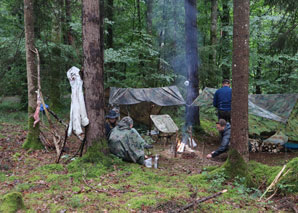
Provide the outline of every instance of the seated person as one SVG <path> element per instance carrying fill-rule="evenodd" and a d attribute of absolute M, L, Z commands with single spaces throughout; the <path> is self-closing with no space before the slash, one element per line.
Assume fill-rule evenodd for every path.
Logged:
<path fill-rule="evenodd" d="M 105 133 L 107 138 L 108 138 L 112 129 L 117 125 L 117 122 L 119 115 L 120 114 L 113 110 L 110 110 L 108 114 L 107 116 L 106 114 L 105 130 L 106 132 Z"/>
<path fill-rule="evenodd" d="M 128 116 L 123 118 L 111 132 L 109 138 L 109 148 L 111 153 L 121 158 L 126 161 L 140 164 L 144 164 L 145 155 L 144 153 L 144 149 L 150 147 L 139 134 L 136 129 L 132 128 L 133 126 L 133 120 Z"/>
<path fill-rule="evenodd" d="M 219 148 L 211 153 L 207 155 L 207 158 L 213 158 L 219 155 L 228 150 L 230 140 L 231 132 L 231 127 L 229 123 L 228 123 L 223 119 L 218 119 L 220 120 L 216 123 L 216 127 L 220 134 L 221 138 L 221 144 Z"/>

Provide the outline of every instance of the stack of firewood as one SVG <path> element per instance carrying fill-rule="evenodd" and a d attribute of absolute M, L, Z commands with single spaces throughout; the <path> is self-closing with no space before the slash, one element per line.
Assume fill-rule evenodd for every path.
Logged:
<path fill-rule="evenodd" d="M 262 140 L 258 139 L 249 139 L 249 140 L 251 147 L 251 152 L 266 152 L 277 153 L 281 152 L 284 148 L 281 144 L 277 144 L 273 143 L 263 142 Z"/>
<path fill-rule="evenodd" d="M 282 151 L 283 150 L 283 146 L 281 144 L 267 143 L 262 143 L 261 147 L 261 151 L 263 152 L 267 152 L 278 153 Z"/>
<path fill-rule="evenodd" d="M 262 144 L 262 141 L 258 139 L 249 139 L 249 141 L 251 148 L 251 152 L 260 152 L 261 150 L 260 148 Z"/>

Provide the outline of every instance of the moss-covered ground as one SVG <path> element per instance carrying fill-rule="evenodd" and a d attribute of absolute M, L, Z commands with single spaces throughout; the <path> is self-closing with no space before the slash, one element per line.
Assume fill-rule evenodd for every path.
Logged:
<path fill-rule="evenodd" d="M 167 152 L 169 146 L 164 150 L 162 145 L 156 145 L 151 154 L 160 154 L 160 163 L 158 169 L 148 168 L 135 164 L 123 162 L 119 159 L 110 155 L 106 156 L 102 155 L 94 158 L 94 153 L 81 158 L 74 158 L 68 162 L 65 161 L 71 158 L 80 145 L 73 136 L 68 143 L 69 152 L 64 154 L 60 164 L 55 164 L 55 150 L 26 150 L 22 148 L 26 135 L 26 120 L 22 121 L 18 120 L 21 114 L 12 119 L 0 119 L 1 124 L 0 133 L 0 205 L 4 203 L 5 196 L 16 191 L 23 199 L 25 207 L 18 212 L 161 212 L 168 212 L 176 210 L 198 198 L 208 196 L 226 188 L 229 192 L 196 206 L 194 212 L 274 212 L 279 210 L 279 199 L 287 197 L 291 202 L 297 194 L 297 176 L 298 160 L 293 158 L 288 165 L 291 169 L 278 185 L 278 194 L 270 201 L 257 201 L 262 193 L 271 182 L 279 171 L 284 161 L 277 161 L 276 166 L 270 166 L 253 161 L 249 162 L 248 169 L 253 182 L 251 187 L 246 187 L 246 180 L 242 177 L 236 176 L 232 179 L 228 179 L 223 167 L 224 160 L 213 161 L 205 159 L 202 162 L 202 155 L 198 152 L 193 157 L 181 156 L 174 158 Z M 213 144 L 216 140 L 216 135 L 213 124 L 207 120 L 203 120 L 202 125 L 205 131 L 204 135 L 196 135 L 199 145 L 198 151 L 202 148 L 201 141 L 206 140 L 206 150 L 204 155 L 219 144 Z M 290 155 L 291 159 L 296 155 Z M 269 192 L 267 197 L 273 193 Z"/>

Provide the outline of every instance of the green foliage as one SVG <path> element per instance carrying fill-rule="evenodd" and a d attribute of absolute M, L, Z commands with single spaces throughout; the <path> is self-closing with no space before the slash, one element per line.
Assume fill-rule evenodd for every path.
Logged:
<path fill-rule="evenodd" d="M 254 184 L 256 187 L 264 183 L 264 180 L 266 180 L 266 186 L 269 186 L 275 178 L 276 176 L 280 171 L 282 167 L 280 166 L 268 166 L 260 163 L 254 162 L 253 161 L 248 163 L 249 172 L 252 176 L 253 178 Z M 285 176 L 280 179 L 280 182 L 278 182 L 277 187 L 279 191 L 285 194 L 290 194 L 297 193 L 298 191 L 298 184 L 297 179 L 298 181 L 297 172 L 298 158 L 293 158 L 287 165 L 285 171 L 289 170 L 289 171 Z"/>
<path fill-rule="evenodd" d="M 154 195 L 144 195 L 144 196 L 132 198 L 131 200 L 127 201 L 127 204 L 129 208 L 140 209 L 143 205 L 146 206 L 153 206 L 157 204 L 156 196 Z"/>
<path fill-rule="evenodd" d="M 3 196 L 3 197 L 0 201 L 0 212 L 10 213 L 14 213 L 25 208 L 22 196 L 22 194 L 17 192 L 12 192 Z"/>
<path fill-rule="evenodd" d="M 45 165 L 41 167 L 38 168 L 39 171 L 44 171 L 48 173 L 55 172 L 53 171 L 57 172 L 65 170 L 64 169 L 63 165 L 59 164 L 49 164 Z"/>
<path fill-rule="evenodd" d="M 280 183 L 278 183 L 278 187 L 280 190 L 282 192 L 286 194 L 293 194 L 298 193 L 298 157 L 294 158 L 287 164 L 286 171 L 289 170 L 289 173 L 281 179 Z"/>
<path fill-rule="evenodd" d="M 74 195 L 76 196 L 72 196 L 67 203 L 69 205 L 73 208 L 77 208 L 82 207 L 85 205 L 83 201 L 82 200 L 82 195 Z"/>
<path fill-rule="evenodd" d="M 2 172 L 0 172 L 0 181 L 3 182 L 7 179 L 6 176 L 6 174 Z"/>

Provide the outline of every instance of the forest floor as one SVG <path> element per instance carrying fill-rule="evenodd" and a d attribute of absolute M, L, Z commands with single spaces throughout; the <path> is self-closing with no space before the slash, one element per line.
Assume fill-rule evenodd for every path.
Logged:
<path fill-rule="evenodd" d="M 208 160 L 203 157 L 213 150 L 219 145 L 217 136 L 203 136 L 198 139 L 198 146 L 193 154 L 181 154 L 174 158 L 170 151 L 170 145 L 155 144 L 151 155 L 160 154 L 158 169 L 150 168 L 130 163 L 125 163 L 115 158 L 108 162 L 98 163 L 82 162 L 77 158 L 65 164 L 66 157 L 72 156 L 80 146 L 79 142 L 72 136 L 67 144 L 68 148 L 63 157 L 60 164 L 55 164 L 56 152 L 43 150 L 38 151 L 24 150 L 22 146 L 27 134 L 25 118 L 26 114 L 14 113 L 1 114 L 0 125 L 0 198 L 7 193 L 16 191 L 22 194 L 26 208 L 19 212 L 174 212 L 198 198 L 209 196 L 224 189 L 229 190 L 224 194 L 195 206 L 195 210 L 189 211 L 206 212 L 237 212 L 241 211 L 252 212 L 293 212 L 297 210 L 298 195 L 285 196 L 277 195 L 268 201 L 257 200 L 265 189 L 262 185 L 255 188 L 246 188 L 240 178 L 229 182 L 220 174 L 210 179 L 201 179 L 200 176 L 223 164 L 228 155 L 224 154 L 213 160 Z M 298 156 L 298 152 L 274 154 L 260 153 L 251 154 L 251 159 L 272 165 L 283 165 L 285 161 Z M 203 140 L 205 144 L 204 153 L 200 152 L 203 148 Z"/>

